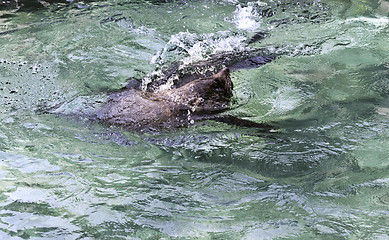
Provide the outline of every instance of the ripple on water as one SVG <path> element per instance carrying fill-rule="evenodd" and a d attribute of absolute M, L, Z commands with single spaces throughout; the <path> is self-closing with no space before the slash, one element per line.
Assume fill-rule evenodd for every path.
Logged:
<path fill-rule="evenodd" d="M 52 165 L 47 159 L 42 159 L 32 158 L 22 155 L 18 155 L 4 152 L 0 151 L 0 154 L 1 164 L 13 169 L 17 170 L 23 173 L 30 173 L 43 172 L 41 171 L 48 172 L 54 172 L 60 170 L 60 167 L 56 165 Z"/>
<path fill-rule="evenodd" d="M 0 24 L 4 31 L 0 35 L 2 48 L 0 66 L 0 106 L 1 112 L 0 139 L 1 239 L 93 239 L 112 238 L 167 239 L 172 238 L 235 239 L 278 238 L 305 239 L 388 238 L 388 180 L 387 165 L 388 87 L 387 38 L 388 18 L 374 15 L 367 16 L 367 12 L 374 12 L 374 5 L 385 7 L 385 2 L 352 1 L 348 4 L 337 1 L 232 1 L 116 1 L 70 3 L 69 7 L 42 9 L 32 12 L 19 11 L 3 16 Z M 263 48 L 282 57 L 260 68 L 233 72 L 233 79 L 238 103 L 229 113 L 249 120 L 275 122 L 279 130 L 269 133 L 209 122 L 203 125 L 169 131 L 155 135 L 132 133 L 72 118 L 57 117 L 61 112 L 90 114 L 105 100 L 107 89 L 117 89 L 130 77 L 140 78 L 177 60 L 183 59 L 187 63 L 206 58 L 209 54 L 224 51 L 240 51 L 248 48 Z M 33 110 L 39 110 L 45 103 L 51 106 L 64 102 L 57 115 L 37 114 Z M 261 32 L 267 37 L 250 42 L 251 35 L 261 36 Z"/>

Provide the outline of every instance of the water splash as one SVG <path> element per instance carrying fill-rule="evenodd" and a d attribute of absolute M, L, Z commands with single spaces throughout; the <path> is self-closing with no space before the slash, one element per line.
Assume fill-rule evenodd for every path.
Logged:
<path fill-rule="evenodd" d="M 172 62 L 180 61 L 179 69 L 184 67 L 192 63 L 208 59 L 210 55 L 223 52 L 230 52 L 234 51 L 238 52 L 247 49 L 246 42 L 247 38 L 242 35 L 233 33 L 229 31 L 218 31 L 220 32 L 212 33 L 198 34 L 186 32 L 181 32 L 172 36 L 164 48 L 152 58 L 151 63 L 156 64 L 156 69 L 143 80 L 141 89 L 146 90 L 148 85 L 157 78 L 163 76 L 163 71 L 167 69 Z M 168 82 L 158 87 L 158 90 L 170 89 L 178 78 L 173 77 L 168 79 Z M 211 66 L 210 68 L 220 69 L 220 66 Z M 211 69 L 203 69 L 204 72 Z"/>
<path fill-rule="evenodd" d="M 257 10 L 258 7 L 266 6 L 267 4 L 259 1 L 257 2 L 251 2 L 247 3 L 247 6 L 243 7 L 239 4 L 236 9 L 234 13 L 234 15 L 232 21 L 236 26 L 238 29 L 250 31 L 254 31 L 258 29 L 261 25 L 262 20 L 260 15 Z"/>
<path fill-rule="evenodd" d="M 221 31 L 214 33 L 199 34 L 187 32 L 183 32 L 173 35 L 162 50 L 152 58 L 152 63 L 158 63 L 160 66 L 172 60 L 178 60 L 177 56 L 183 57 L 182 61 L 187 64 L 206 59 L 208 55 L 220 52 L 224 52 L 240 50 L 244 50 L 246 37 L 242 35 L 236 34 L 229 31 Z"/>

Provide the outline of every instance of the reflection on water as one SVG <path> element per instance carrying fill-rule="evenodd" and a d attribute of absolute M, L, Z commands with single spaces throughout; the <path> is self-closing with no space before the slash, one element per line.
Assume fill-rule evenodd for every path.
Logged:
<path fill-rule="evenodd" d="M 388 164 L 389 154 L 389 84 L 388 5 L 386 1 L 260 1 L 132 1 L 110 1 L 45 1 L 51 5 L 26 6 L 19 9 L 0 10 L 0 104 L 0 239 L 280 239 L 387 239 L 389 230 Z M 43 113 L 47 107 L 57 106 L 59 113 L 79 113 L 87 115 L 95 111 L 104 99 L 106 91 L 122 88 L 130 77 L 140 79 L 156 73 L 178 60 L 188 63 L 206 59 L 210 54 L 260 48 L 281 56 L 260 68 L 235 70 L 232 74 L 235 99 L 229 114 L 252 121 L 268 122 L 279 128 L 273 132 L 264 133 L 257 130 L 208 121 L 186 128 L 164 131 L 155 135 L 130 132 L 70 115 Z M 264 33 L 265 39 L 252 38 L 259 32 Z"/>

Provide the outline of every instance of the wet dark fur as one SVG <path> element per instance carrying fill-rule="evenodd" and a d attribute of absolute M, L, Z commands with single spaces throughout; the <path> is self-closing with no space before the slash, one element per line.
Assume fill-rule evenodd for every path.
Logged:
<path fill-rule="evenodd" d="M 182 86 L 174 89 L 154 92 L 145 92 L 134 89 L 128 89 L 110 95 L 107 101 L 99 111 L 96 118 L 108 124 L 119 125 L 125 128 L 137 130 L 149 130 L 155 128 L 171 128 L 191 124 L 200 119 L 206 118 L 211 114 L 217 113 L 227 109 L 232 96 L 233 84 L 230 78 L 230 72 L 228 68 L 225 68 L 216 74 L 210 77 L 197 79 Z"/>

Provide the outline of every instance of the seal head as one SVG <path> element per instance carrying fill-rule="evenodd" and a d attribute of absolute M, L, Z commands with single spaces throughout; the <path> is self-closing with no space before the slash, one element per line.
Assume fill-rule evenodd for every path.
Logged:
<path fill-rule="evenodd" d="M 169 128 L 187 125 L 191 123 L 191 116 L 196 115 L 208 115 L 217 113 L 227 109 L 232 96 L 233 84 L 230 78 L 230 72 L 228 68 L 225 68 L 216 74 L 210 77 L 195 80 L 181 87 L 170 90 L 164 90 L 152 93 L 131 89 L 111 94 L 106 102 L 98 113 L 98 119 L 108 124 L 119 125 L 131 129 L 137 130 L 161 128 Z M 195 119 L 201 119 L 200 116 Z"/>

